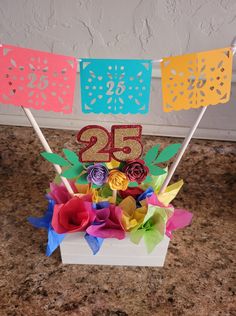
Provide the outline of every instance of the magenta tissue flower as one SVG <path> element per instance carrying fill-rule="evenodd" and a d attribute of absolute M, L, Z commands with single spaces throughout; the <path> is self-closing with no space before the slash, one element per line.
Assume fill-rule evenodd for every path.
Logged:
<path fill-rule="evenodd" d="M 97 163 L 99 164 L 92 165 L 87 168 L 87 172 L 88 174 L 87 178 L 88 182 L 92 183 L 99 186 L 104 184 L 107 180 L 109 171 L 108 170 L 104 165 Z"/>
<path fill-rule="evenodd" d="M 91 235 L 96 237 L 103 238 L 115 238 L 120 239 L 120 240 L 125 238 L 125 233 L 124 228 L 122 224 L 122 211 L 120 207 L 114 205 L 110 205 L 109 207 L 101 209 L 95 210 L 96 216 L 95 220 L 92 225 L 87 228 L 86 232 Z"/>

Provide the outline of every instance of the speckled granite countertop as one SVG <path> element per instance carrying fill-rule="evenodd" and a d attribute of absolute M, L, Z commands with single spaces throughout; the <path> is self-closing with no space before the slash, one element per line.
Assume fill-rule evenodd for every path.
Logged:
<path fill-rule="evenodd" d="M 1 242 L 0 255 L 0 316 L 42 316 L 53 315 L 110 316 L 189 315 L 193 316 L 220 315 L 236 315 L 233 303 L 235 292 L 233 275 L 234 255 L 236 192 L 236 144 L 228 142 L 193 140 L 175 176 L 175 180 L 185 178 L 185 185 L 175 202 L 175 206 L 188 208 L 194 212 L 194 218 L 192 227 L 176 232 L 170 246 L 164 268 L 128 267 L 61 265 L 59 249 L 48 259 L 44 254 L 47 235 L 45 231 L 33 229 L 25 220 L 31 214 L 40 215 L 45 208 L 44 192 L 54 175 L 51 165 L 38 156 L 42 148 L 31 128 L 0 126 L 0 157 L 1 167 L 0 182 L 1 190 L 0 213 L 1 218 L 0 233 Z M 76 149 L 75 132 L 54 130 L 43 130 L 53 150 L 60 152 L 63 147 Z M 144 137 L 145 150 L 159 141 L 163 146 L 179 140 L 163 137 Z"/>

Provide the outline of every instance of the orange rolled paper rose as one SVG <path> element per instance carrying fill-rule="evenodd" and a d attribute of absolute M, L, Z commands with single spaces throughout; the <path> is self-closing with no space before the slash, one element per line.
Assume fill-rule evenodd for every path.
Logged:
<path fill-rule="evenodd" d="M 59 234 L 67 233 L 71 233 L 85 230 L 91 224 L 95 218 L 95 213 L 92 207 L 92 202 L 85 198 L 85 199 L 78 197 L 74 197 L 64 204 L 56 204 L 54 207 L 52 222 L 52 226 L 55 231 Z"/>
<path fill-rule="evenodd" d="M 149 169 L 146 165 L 145 167 L 145 162 L 142 160 L 138 160 L 134 161 L 130 161 L 124 166 L 123 171 L 131 182 L 136 182 L 139 184 L 144 181 L 147 176 L 148 172 L 149 174 Z"/>
<path fill-rule="evenodd" d="M 123 172 L 116 170 L 111 170 L 109 175 L 108 180 L 109 185 L 112 190 L 120 190 L 124 191 L 127 189 L 129 182 L 128 178 L 127 177 Z"/>

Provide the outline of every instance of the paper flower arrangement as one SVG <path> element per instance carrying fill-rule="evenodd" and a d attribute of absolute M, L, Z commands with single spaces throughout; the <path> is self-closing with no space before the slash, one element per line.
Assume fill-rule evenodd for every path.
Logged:
<path fill-rule="evenodd" d="M 59 245 L 67 234 L 84 231 L 84 236 L 94 255 L 98 252 L 103 242 L 107 238 L 124 239 L 128 233 L 131 241 L 137 245 L 143 237 L 145 242 L 148 253 L 152 252 L 156 245 L 160 243 L 165 235 L 172 238 L 172 231 L 191 224 L 192 214 L 184 209 L 176 209 L 170 204 L 179 191 L 183 184 L 182 180 L 167 187 L 164 193 L 158 193 L 167 175 L 167 168 L 161 168 L 158 164 L 166 162 L 176 154 L 180 146 L 179 144 L 172 144 L 159 152 L 160 145 L 152 147 L 143 158 L 134 159 L 125 161 L 119 161 L 112 159 L 108 162 L 99 162 L 89 163 L 80 161 L 76 153 L 67 149 L 63 150 L 65 158 L 57 154 L 43 152 L 42 156 L 51 163 L 60 165 L 63 169 L 62 176 L 70 180 L 70 184 L 74 192 L 74 196 L 70 195 L 58 176 L 51 184 L 46 196 L 48 200 L 48 208 L 42 218 L 29 217 L 29 222 L 36 227 L 48 229 L 48 242 L 46 254 L 49 256 Z"/>

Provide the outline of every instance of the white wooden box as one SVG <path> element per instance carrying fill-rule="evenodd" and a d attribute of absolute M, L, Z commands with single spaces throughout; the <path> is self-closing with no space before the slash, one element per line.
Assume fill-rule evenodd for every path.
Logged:
<path fill-rule="evenodd" d="M 126 238 L 122 240 L 112 239 L 105 239 L 99 252 L 94 256 L 84 237 L 84 233 L 74 233 L 72 234 L 67 234 L 60 246 L 61 256 L 63 264 L 77 264 L 100 265 L 111 265 L 134 266 L 145 266 L 162 267 L 164 264 L 169 242 L 169 238 L 165 236 L 161 243 L 157 246 L 151 254 L 148 254 L 143 240 L 137 246 L 130 241 L 128 234 Z"/>

